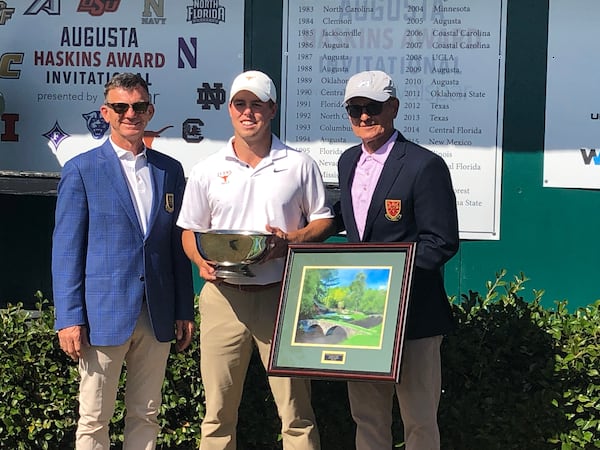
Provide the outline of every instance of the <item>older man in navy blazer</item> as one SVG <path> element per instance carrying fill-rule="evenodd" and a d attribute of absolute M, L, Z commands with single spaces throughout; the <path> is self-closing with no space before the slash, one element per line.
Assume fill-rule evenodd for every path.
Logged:
<path fill-rule="evenodd" d="M 390 76 L 380 71 L 365 71 L 352 76 L 346 86 L 344 102 L 354 134 L 361 139 L 361 144 L 350 148 L 341 155 L 338 164 L 340 200 L 336 206 L 340 229 L 345 228 L 349 242 L 416 242 L 416 259 L 409 308 L 399 384 L 349 382 L 348 387 L 352 415 L 356 423 L 356 450 L 390 450 L 392 446 L 392 406 L 394 390 L 398 398 L 407 450 L 432 450 L 440 448 L 437 412 L 441 389 L 440 347 L 443 335 L 452 328 L 453 320 L 442 277 L 442 266 L 458 251 L 459 241 L 456 202 L 448 168 L 443 159 L 434 153 L 405 139 L 393 124 L 399 109 L 395 86 Z"/>
<path fill-rule="evenodd" d="M 194 329 L 193 291 L 191 265 L 182 248 L 181 231 L 176 225 L 183 194 L 185 179 L 181 164 L 172 158 L 145 147 L 143 140 L 144 131 L 154 112 L 146 81 L 138 75 L 125 73 L 114 76 L 105 87 L 105 102 L 99 110 L 111 129 L 110 138 L 99 147 L 75 157 L 65 164 L 59 186 L 53 242 L 52 268 L 57 330 L 61 348 L 74 360 L 78 361 L 81 379 L 79 396 L 80 414 L 76 435 L 76 449 L 110 449 L 108 425 L 114 411 L 118 385 L 123 362 L 128 363 L 125 398 L 126 412 L 123 448 L 131 450 L 154 449 L 159 427 L 156 419 L 161 403 L 161 389 L 171 342 L 176 339 L 176 348 L 181 351 L 190 344 Z"/>

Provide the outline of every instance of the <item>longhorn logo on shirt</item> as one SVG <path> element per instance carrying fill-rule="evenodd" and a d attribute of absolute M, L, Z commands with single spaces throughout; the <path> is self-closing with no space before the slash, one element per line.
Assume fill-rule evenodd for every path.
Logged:
<path fill-rule="evenodd" d="M 226 170 L 228 171 L 224 171 L 218 172 L 217 176 L 222 179 L 222 184 L 226 184 L 228 183 L 228 179 L 232 172 L 231 170 Z"/>
<path fill-rule="evenodd" d="M 402 218 L 401 209 L 401 200 L 397 200 L 385 199 L 385 212 L 386 210 L 385 216 L 388 220 L 393 221 L 398 221 Z"/>

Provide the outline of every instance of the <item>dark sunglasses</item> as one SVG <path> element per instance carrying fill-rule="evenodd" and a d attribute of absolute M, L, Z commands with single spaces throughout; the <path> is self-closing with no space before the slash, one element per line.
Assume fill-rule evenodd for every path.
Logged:
<path fill-rule="evenodd" d="M 122 114 L 126 113 L 129 109 L 131 107 L 135 113 L 145 113 L 148 109 L 150 102 L 146 101 L 138 102 L 131 104 L 118 102 L 116 103 L 110 103 L 106 102 L 105 105 L 112 109 L 118 114 Z"/>
<path fill-rule="evenodd" d="M 360 118 L 364 111 L 370 116 L 375 116 L 381 114 L 383 108 L 384 102 L 371 102 L 365 105 L 357 105 L 355 104 L 346 106 L 346 110 L 349 116 L 353 118 Z"/>

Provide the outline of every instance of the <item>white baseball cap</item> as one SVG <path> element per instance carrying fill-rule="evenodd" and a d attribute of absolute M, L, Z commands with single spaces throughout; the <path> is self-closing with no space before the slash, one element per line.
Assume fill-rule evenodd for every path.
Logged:
<path fill-rule="evenodd" d="M 232 84 L 230 92 L 230 102 L 237 93 L 244 90 L 252 92 L 254 94 L 263 102 L 270 100 L 276 102 L 277 98 L 276 89 L 274 84 L 270 77 L 259 71 L 251 70 L 242 73 L 235 78 Z"/>
<path fill-rule="evenodd" d="M 351 99 L 357 97 L 365 97 L 379 102 L 383 102 L 387 100 L 391 97 L 396 97 L 396 89 L 393 80 L 389 75 L 382 71 L 364 71 L 354 75 L 348 80 L 345 91 L 344 100 L 344 106 Z"/>

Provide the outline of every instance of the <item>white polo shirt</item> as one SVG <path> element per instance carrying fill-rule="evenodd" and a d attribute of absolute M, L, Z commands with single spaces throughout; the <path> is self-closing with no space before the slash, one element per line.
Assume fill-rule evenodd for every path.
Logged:
<path fill-rule="evenodd" d="M 313 220 L 334 217 L 327 203 L 325 189 L 317 163 L 309 156 L 284 144 L 273 134 L 270 153 L 254 168 L 238 159 L 233 149 L 231 138 L 225 147 L 194 166 L 189 176 L 177 225 L 185 229 L 196 231 L 215 229 L 266 231 L 266 224 L 280 228 L 286 232 L 297 230 Z M 279 258 L 251 267 L 257 277 L 235 280 L 241 284 L 266 284 L 282 280 L 284 258 Z"/>

